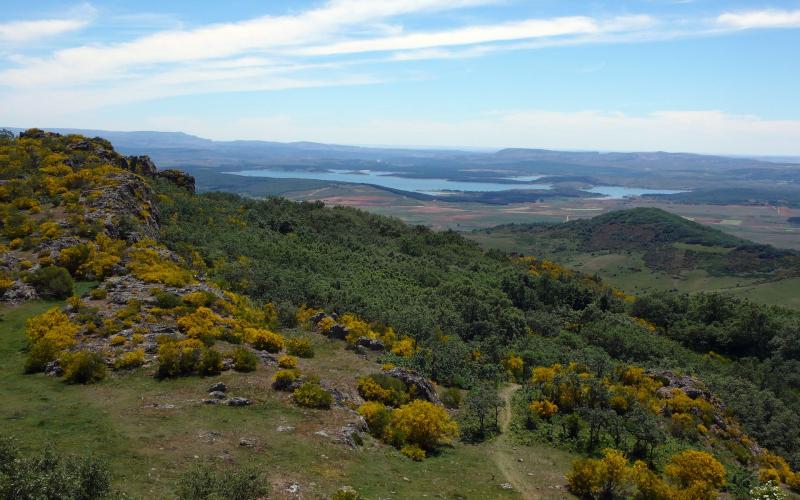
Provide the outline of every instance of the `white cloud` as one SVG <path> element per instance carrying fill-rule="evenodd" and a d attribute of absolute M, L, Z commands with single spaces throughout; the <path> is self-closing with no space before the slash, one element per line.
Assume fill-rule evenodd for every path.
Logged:
<path fill-rule="evenodd" d="M 44 20 L 22 21 L 13 21 L 4 23 L 0 23 L 0 42 L 17 43 L 28 42 L 54 36 L 81 29 L 89 24 L 89 19 L 42 19 Z"/>
<path fill-rule="evenodd" d="M 62 85 L 80 84 L 106 79 L 127 78 L 132 76 L 132 70 L 159 64 L 182 64 L 237 56 L 252 52 L 278 51 L 283 48 L 323 42 L 344 29 L 359 26 L 364 23 L 379 22 L 389 17 L 421 11 L 448 9 L 490 3 L 495 0 L 332 0 L 321 7 L 293 15 L 267 16 L 234 23 L 214 24 L 191 30 L 172 30 L 159 32 L 124 43 L 101 45 L 90 45 L 59 50 L 48 58 L 27 60 L 21 68 L 13 68 L 0 73 L 0 79 L 6 86 L 23 87 L 51 84 L 55 79 Z"/>
<path fill-rule="evenodd" d="M 734 13 L 725 13 L 717 17 L 717 22 L 723 26 L 735 29 L 779 28 L 800 28 L 800 10 L 788 11 L 790 10 L 759 10 Z"/>
<path fill-rule="evenodd" d="M 352 143 L 356 137 L 360 144 L 400 144 L 424 146 L 517 147 L 629 151 L 650 151 L 659 150 L 727 154 L 800 155 L 800 120 L 771 120 L 749 115 L 735 115 L 713 110 L 699 111 L 665 111 L 639 116 L 630 115 L 618 112 L 594 111 L 559 112 L 536 110 L 522 110 L 488 114 L 461 121 L 409 120 L 388 120 L 378 119 L 351 126 L 336 125 L 324 126 L 287 117 L 240 118 L 224 123 L 203 124 L 203 120 L 185 123 L 185 131 L 220 139 L 246 138 L 284 141 L 309 140 L 332 143 Z"/>

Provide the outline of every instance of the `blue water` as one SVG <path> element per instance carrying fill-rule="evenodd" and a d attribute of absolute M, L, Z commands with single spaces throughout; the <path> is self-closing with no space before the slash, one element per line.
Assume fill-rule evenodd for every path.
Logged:
<path fill-rule="evenodd" d="M 507 183 L 456 181 L 444 179 L 416 178 L 400 177 L 391 173 L 366 170 L 354 171 L 333 170 L 316 172 L 308 171 L 258 170 L 246 170 L 237 172 L 225 172 L 232 174 L 253 177 L 287 178 L 310 179 L 370 184 L 407 191 L 418 192 L 465 191 L 500 191 L 512 189 L 551 189 L 551 184 L 521 183 Z"/>
<path fill-rule="evenodd" d="M 370 184 L 406 191 L 436 194 L 448 191 L 474 191 L 478 192 L 499 191 L 514 189 L 536 189 L 547 190 L 552 189 L 552 185 L 531 182 L 513 183 L 460 181 L 434 178 L 415 178 L 401 177 L 393 172 L 362 170 L 355 171 L 349 170 L 308 171 L 296 170 L 246 170 L 226 173 L 250 177 L 307 179 Z M 672 194 L 682 192 L 677 190 L 666 190 L 635 188 L 616 186 L 596 186 L 585 191 L 604 195 L 608 198 L 615 199 L 646 194 Z M 526 176 L 508 179 L 522 181 L 534 180 L 541 176 Z"/>
<path fill-rule="evenodd" d="M 639 196 L 646 194 L 674 194 L 684 192 L 686 192 L 681 190 L 666 190 L 652 189 L 636 188 L 617 186 L 595 186 L 586 190 L 586 191 L 603 195 L 611 199 L 621 199 L 626 197 Z"/>

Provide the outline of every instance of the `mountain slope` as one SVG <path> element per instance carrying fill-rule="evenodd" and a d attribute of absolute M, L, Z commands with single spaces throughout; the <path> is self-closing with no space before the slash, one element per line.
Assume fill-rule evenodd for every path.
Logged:
<path fill-rule="evenodd" d="M 439 232 L 354 210 L 274 199 L 256 201 L 219 193 L 197 195 L 185 174 L 157 171 L 148 158 L 119 156 L 107 141 L 31 130 L 18 137 L 0 137 L 0 181 L 3 305 L 0 340 L 4 432 L 19 436 L 28 451 L 48 442 L 72 452 L 92 451 L 111 462 L 115 485 L 133 496 L 167 497 L 212 475 L 235 473 L 253 499 L 269 488 L 279 496 L 328 496 L 340 486 L 352 485 L 369 497 L 440 495 L 449 497 L 514 498 L 542 481 L 559 498 L 566 485 L 558 483 L 575 455 L 590 456 L 608 446 L 629 457 L 653 481 L 678 494 L 690 491 L 670 474 L 677 450 L 693 450 L 723 475 L 718 482 L 690 486 L 712 497 L 722 486 L 732 495 L 742 494 L 757 475 L 777 477 L 789 487 L 800 483 L 788 465 L 800 466 L 800 400 L 792 371 L 798 361 L 799 315 L 719 295 L 631 297 L 593 278 L 544 260 L 485 251 L 455 232 Z M 525 386 L 513 396 L 511 430 L 525 447 L 514 451 L 506 420 L 498 421 L 500 385 L 512 380 Z M 2 448 L 0 474 L 19 466 Z M 509 469 L 512 455 L 538 467 Z M 546 447 L 563 448 L 548 461 L 541 459 Z M 498 483 L 505 471 L 519 491 Z M 493 451 L 503 458 L 498 466 L 484 458 Z M 643 490 L 647 485 L 634 481 L 624 487 Z"/>

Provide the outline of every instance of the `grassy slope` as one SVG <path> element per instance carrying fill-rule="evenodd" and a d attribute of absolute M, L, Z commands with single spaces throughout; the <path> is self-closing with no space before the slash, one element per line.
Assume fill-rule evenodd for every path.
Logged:
<path fill-rule="evenodd" d="M 342 411 L 301 410 L 290 403 L 288 395 L 270 389 L 272 369 L 261 366 L 252 374 L 226 373 L 218 378 L 189 378 L 160 382 L 155 380 L 146 368 L 129 374 L 115 374 L 97 385 L 71 386 L 43 375 L 23 375 L 24 322 L 55 304 L 51 302 L 33 302 L 0 311 L 0 401 L 0 418 L 4 423 L 3 434 L 16 436 L 25 449 L 34 449 L 47 442 L 61 450 L 92 453 L 108 461 L 112 467 L 115 487 L 134 498 L 168 498 L 181 471 L 197 460 L 208 460 L 220 464 L 253 464 L 266 471 L 277 497 L 291 496 L 284 489 L 296 480 L 305 496 L 323 497 L 344 484 L 352 485 L 369 498 L 419 498 L 425 495 L 449 498 L 520 498 L 516 492 L 500 489 L 504 475 L 487 456 L 499 450 L 525 459 L 518 465 L 532 485 L 543 485 L 557 497 L 563 497 L 563 475 L 573 457 L 563 452 L 530 448 L 515 452 L 505 440 L 477 445 L 457 444 L 420 464 L 410 461 L 393 449 L 367 437 L 365 446 L 355 451 L 314 434 L 322 429 L 333 436 L 346 418 Z M 359 374 L 374 372 L 378 366 L 343 349 L 341 342 L 315 337 L 317 357 L 300 361 L 300 368 L 338 386 L 353 385 Z M 209 385 L 219 379 L 229 385 L 231 394 L 247 397 L 255 402 L 251 407 L 233 408 L 198 404 Z M 256 448 L 240 447 L 239 438 L 256 439 Z M 277 432 L 277 426 L 294 426 L 291 432 Z M 287 336 L 311 334 L 293 331 Z"/>
<path fill-rule="evenodd" d="M 678 272 L 665 272 L 649 268 L 643 260 L 645 244 L 660 241 L 681 250 L 721 256 L 729 255 L 732 246 L 745 241 L 663 211 L 649 208 L 602 215 L 593 219 L 577 221 L 548 228 L 537 228 L 532 231 L 525 230 L 525 226 L 514 228 L 502 227 L 466 235 L 486 247 L 545 257 L 588 274 L 597 274 L 609 284 L 633 294 L 674 289 L 684 292 L 721 291 L 766 304 L 800 308 L 800 299 L 790 292 L 800 283 L 798 278 L 769 280 L 759 277 L 710 275 L 705 269 L 689 269 Z M 609 249 L 612 241 L 618 241 L 625 237 L 628 248 Z M 638 226 L 650 226 L 643 232 L 626 231 L 626 226 L 632 224 Z M 598 249 L 587 249 L 581 245 L 581 241 L 590 241 Z"/>

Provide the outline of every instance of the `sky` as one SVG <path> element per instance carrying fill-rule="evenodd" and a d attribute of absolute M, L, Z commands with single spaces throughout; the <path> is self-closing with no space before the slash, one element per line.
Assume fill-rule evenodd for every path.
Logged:
<path fill-rule="evenodd" d="M 516 147 L 580 150 L 650 151 L 654 150 L 747 155 L 800 155 L 800 0 L 273 0 L 218 2 L 191 0 L 70 2 L 39 0 L 32 2 L 4 2 L 0 9 L 0 125 L 14 127 L 64 127 L 118 130 L 180 131 L 218 140 L 251 139 L 351 144 L 487 148 Z"/>

